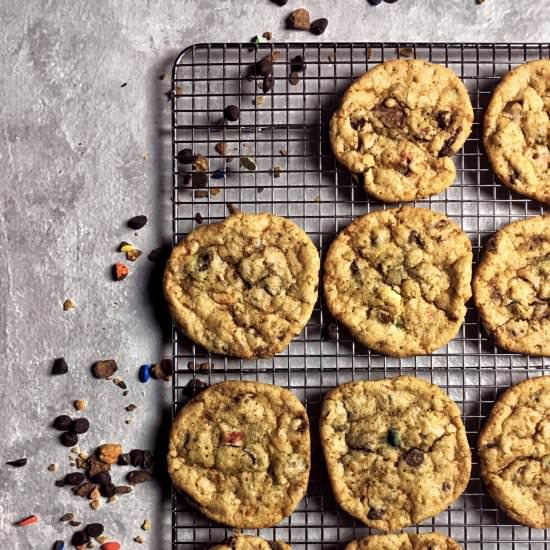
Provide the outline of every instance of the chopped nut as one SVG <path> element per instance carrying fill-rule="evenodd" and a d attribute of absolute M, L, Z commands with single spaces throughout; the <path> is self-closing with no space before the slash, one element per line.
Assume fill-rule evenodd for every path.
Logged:
<path fill-rule="evenodd" d="M 254 160 L 248 157 L 243 156 L 241 157 L 240 158 L 240 165 L 248 170 L 253 171 L 255 171 L 257 166 Z"/>
<path fill-rule="evenodd" d="M 309 11 L 303 8 L 298 8 L 300 9 L 295 10 L 288 16 L 287 21 L 287 27 L 292 29 L 299 30 L 309 30 L 311 24 Z"/>
<path fill-rule="evenodd" d="M 91 500 L 99 499 L 101 495 L 101 494 L 100 490 L 96 487 L 94 487 L 89 494 L 88 497 Z"/>
<path fill-rule="evenodd" d="M 226 149 L 226 144 L 223 142 L 219 142 L 215 145 L 215 149 L 218 154 L 222 156 L 225 155 Z"/>
<path fill-rule="evenodd" d="M 117 464 L 118 458 L 122 453 L 122 448 L 120 444 L 109 443 L 101 445 L 98 449 L 98 456 L 99 460 L 107 464 Z"/>
<path fill-rule="evenodd" d="M 212 196 L 216 196 L 221 192 L 221 188 L 219 187 L 214 187 L 210 188 L 210 195 Z"/>
<path fill-rule="evenodd" d="M 278 178 L 281 176 L 282 168 L 282 167 L 278 165 L 274 165 L 272 171 L 274 178 Z"/>
<path fill-rule="evenodd" d="M 131 412 L 137 409 L 137 406 L 134 404 L 132 403 L 125 407 L 125 409 L 126 411 Z"/>
<path fill-rule="evenodd" d="M 73 309 L 77 307 L 77 305 L 75 301 L 73 299 L 69 298 L 64 301 L 63 306 L 64 311 L 68 311 Z"/>
<path fill-rule="evenodd" d="M 65 513 L 60 519 L 59 521 L 63 522 L 67 522 L 73 520 L 74 516 L 74 513 Z"/>
<path fill-rule="evenodd" d="M 198 171 L 203 172 L 207 172 L 209 167 L 208 159 L 203 155 L 199 153 L 198 153 L 194 155 L 193 160 L 193 168 Z"/>
<path fill-rule="evenodd" d="M 113 496 L 108 497 L 107 502 L 109 503 L 116 502 L 118 499 L 119 498 L 115 495 L 111 495 Z"/>
<path fill-rule="evenodd" d="M 269 31 L 267 31 L 262 34 L 263 38 L 264 38 L 269 41 L 270 40 L 272 40 L 272 33 Z"/>
<path fill-rule="evenodd" d="M 141 527 L 144 531 L 148 531 L 150 528 L 150 522 L 146 517 L 143 522 Z"/>
<path fill-rule="evenodd" d="M 413 53 L 413 49 L 409 47 L 402 47 L 404 48 L 399 48 L 399 54 L 404 57 L 412 57 L 414 52 Z"/>
<path fill-rule="evenodd" d="M 103 379 L 110 378 L 118 369 L 116 361 L 112 359 L 107 359 L 95 362 L 92 366 L 92 372 L 94 377 Z"/>
<path fill-rule="evenodd" d="M 95 510 L 98 510 L 101 506 L 101 502 L 99 499 L 95 499 L 90 501 L 90 507 Z"/>
<path fill-rule="evenodd" d="M 137 536 L 133 539 L 136 543 L 141 544 L 145 542 L 145 541 L 142 536 Z"/>
<path fill-rule="evenodd" d="M 51 472 L 55 472 L 57 471 L 59 467 L 58 464 L 54 463 L 52 463 L 46 468 Z"/>
<path fill-rule="evenodd" d="M 73 404 L 74 408 L 79 411 L 82 411 L 86 409 L 87 407 L 87 402 L 86 400 L 78 399 L 73 402 Z"/>

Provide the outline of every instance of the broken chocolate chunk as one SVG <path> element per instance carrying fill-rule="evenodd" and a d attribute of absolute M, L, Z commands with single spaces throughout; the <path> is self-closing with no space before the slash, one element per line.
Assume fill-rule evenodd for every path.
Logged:
<path fill-rule="evenodd" d="M 436 116 L 436 118 L 438 125 L 440 129 L 446 129 L 451 125 L 452 121 L 452 113 L 449 111 L 439 111 Z"/>
<path fill-rule="evenodd" d="M 95 362 L 92 366 L 92 373 L 94 377 L 104 379 L 111 377 L 118 369 L 116 361 L 112 359 L 108 359 Z"/>
<path fill-rule="evenodd" d="M 368 513 L 367 517 L 372 520 L 377 520 L 382 519 L 384 514 L 384 510 L 380 508 L 371 508 Z"/>
<path fill-rule="evenodd" d="M 397 104 L 388 107 L 388 100 L 385 101 L 378 104 L 374 109 L 382 123 L 385 126 L 392 129 L 397 128 L 401 129 L 406 125 L 406 115 L 404 110 Z"/>
<path fill-rule="evenodd" d="M 404 455 L 404 459 L 407 464 L 414 467 L 420 466 L 424 461 L 424 454 L 421 450 L 417 449 L 411 449 Z"/>
<path fill-rule="evenodd" d="M 439 158 L 452 155 L 453 154 L 452 147 L 462 129 L 460 126 L 444 143 L 439 153 Z"/>

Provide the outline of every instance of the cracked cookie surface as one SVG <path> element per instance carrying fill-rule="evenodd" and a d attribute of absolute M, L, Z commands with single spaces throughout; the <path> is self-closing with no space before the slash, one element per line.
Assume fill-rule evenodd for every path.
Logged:
<path fill-rule="evenodd" d="M 269 357 L 284 350 L 309 320 L 317 297 L 320 261 L 317 249 L 305 232 L 290 220 L 270 214 L 250 214 L 238 213 L 230 216 L 220 223 L 201 226 L 185 237 L 173 250 L 167 264 L 164 277 L 164 290 L 171 314 L 181 329 L 195 342 L 212 352 L 244 358 Z"/>
<path fill-rule="evenodd" d="M 540 216 L 511 223 L 500 230 L 488 241 L 481 261 L 474 276 L 473 286 L 475 302 L 486 330 L 492 335 L 499 346 L 509 351 L 533 355 L 550 356 L 550 216 Z"/>
<path fill-rule="evenodd" d="M 333 316 L 347 326 L 355 338 L 373 350 L 392 356 L 406 356 L 427 354 L 447 343 L 457 333 L 466 313 L 465 305 L 471 294 L 471 271 L 472 253 L 469 238 L 445 216 L 426 209 L 404 208 L 376 211 L 356 219 L 338 235 L 328 251 L 324 266 L 324 291 L 327 304 Z"/>
<path fill-rule="evenodd" d="M 268 541 L 260 537 L 245 535 L 235 535 L 220 544 L 210 547 L 210 550 L 289 550 L 293 549 L 290 545 L 284 542 L 274 541 Z"/>
<path fill-rule="evenodd" d="M 520 65 L 505 75 L 494 91 L 485 114 L 483 131 L 484 145 L 492 167 L 502 183 L 521 194 L 545 203 L 550 203 L 550 60 L 546 59 Z"/>
<path fill-rule="evenodd" d="M 418 60 L 390 60 L 370 70 L 348 88 L 330 122 L 330 139 L 333 151 L 340 163 L 353 173 L 362 174 L 365 190 L 377 199 L 388 202 L 411 201 L 439 193 L 452 184 L 456 175 L 456 169 L 451 156 L 460 149 L 470 133 L 473 121 L 473 109 L 465 86 L 453 71 L 441 65 Z"/>
<path fill-rule="evenodd" d="M 514 520 L 534 528 L 550 528 L 550 376 L 542 376 L 523 381 L 509 389 L 497 400 L 480 435 L 478 444 L 482 477 L 490 494 L 498 504 Z"/>
<path fill-rule="evenodd" d="M 305 494 L 310 470 L 310 438 L 308 417 L 302 404 L 291 392 L 278 386 L 248 381 L 227 381 L 210 386 L 186 404 L 174 421 L 169 438 L 168 470 L 175 487 L 187 493 L 201 512 L 211 519 L 227 525 L 243 528 L 259 528 L 275 525 L 291 513 Z"/>
<path fill-rule="evenodd" d="M 471 455 L 465 431 L 457 405 L 437 386 L 413 377 L 402 376 L 384 380 L 351 382 L 340 386 L 329 392 L 323 401 L 320 425 L 320 434 L 329 475 L 336 500 L 344 510 L 370 527 L 387 531 L 399 529 L 419 522 L 444 510 L 462 494 L 469 479 L 471 467 Z"/>
<path fill-rule="evenodd" d="M 449 537 L 433 532 L 435 533 L 423 533 L 419 534 L 403 533 L 388 535 L 374 535 L 361 539 L 352 541 L 346 546 L 344 550 L 461 550 L 461 546 Z"/>

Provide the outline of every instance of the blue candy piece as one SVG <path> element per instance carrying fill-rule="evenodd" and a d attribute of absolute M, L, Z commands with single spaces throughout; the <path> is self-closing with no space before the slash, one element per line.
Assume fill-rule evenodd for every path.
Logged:
<path fill-rule="evenodd" d="M 65 549 L 65 545 L 63 541 L 59 540 L 54 543 L 53 550 L 63 550 Z"/>
<path fill-rule="evenodd" d="M 139 372 L 139 380 L 143 383 L 144 383 L 148 382 L 151 376 L 151 365 L 147 364 L 145 364 L 140 367 Z"/>
<path fill-rule="evenodd" d="M 211 176 L 213 180 L 214 179 L 223 179 L 224 175 L 224 170 L 220 168 L 214 171 Z"/>

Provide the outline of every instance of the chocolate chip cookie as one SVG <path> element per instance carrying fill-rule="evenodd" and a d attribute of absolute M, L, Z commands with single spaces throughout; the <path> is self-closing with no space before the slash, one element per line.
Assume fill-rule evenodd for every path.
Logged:
<path fill-rule="evenodd" d="M 478 444 L 482 477 L 490 494 L 498 504 L 511 518 L 520 523 L 535 528 L 550 528 L 550 376 L 542 376 L 523 381 L 509 389 L 500 397 L 494 406 L 479 438 Z"/>
<path fill-rule="evenodd" d="M 521 194 L 545 203 L 550 203 L 550 60 L 546 59 L 522 64 L 505 75 L 495 90 L 485 114 L 483 133 L 484 145 L 492 167 L 502 183 Z"/>
<path fill-rule="evenodd" d="M 449 537 L 433 532 L 435 533 L 425 533 L 419 534 L 403 533 L 388 535 L 374 535 L 358 540 L 354 540 L 345 547 L 345 550 L 461 550 L 461 546 Z"/>
<path fill-rule="evenodd" d="M 550 356 L 550 216 L 539 216 L 509 224 L 496 233 L 487 243 L 484 254 L 475 274 L 473 284 L 475 302 L 485 329 L 494 337 L 497 344 L 508 351 L 540 356 Z"/>
<path fill-rule="evenodd" d="M 320 434 L 329 475 L 336 500 L 344 510 L 370 527 L 386 531 L 396 530 L 419 522 L 444 510 L 462 494 L 469 479 L 471 467 L 471 454 L 458 407 L 439 387 L 417 378 L 402 376 L 384 380 L 351 382 L 340 386 L 329 392 L 323 401 L 320 424 Z"/>
<path fill-rule="evenodd" d="M 456 175 L 456 169 L 451 156 L 460 149 L 470 133 L 473 121 L 473 109 L 465 86 L 453 71 L 441 65 L 419 60 L 391 60 L 378 65 L 353 83 L 345 93 L 338 109 L 333 115 L 330 126 L 330 138 L 333 151 L 340 163 L 353 173 L 362 174 L 365 190 L 377 199 L 388 202 L 409 201 L 424 198 L 442 191 L 452 184 Z"/>
<path fill-rule="evenodd" d="M 211 550 L 291 550 L 292 547 L 288 544 L 284 542 L 274 541 L 267 541 L 261 537 L 245 535 L 236 535 L 231 537 L 222 543 L 211 547 Z"/>
<path fill-rule="evenodd" d="M 175 487 L 187 493 L 199 510 L 212 520 L 238 528 L 261 528 L 275 525 L 292 512 L 306 492 L 310 468 L 310 439 L 308 418 L 303 405 L 290 391 L 274 385 L 247 381 L 226 381 L 209 387 L 186 404 L 174 421 L 169 438 L 168 470 Z"/>
<path fill-rule="evenodd" d="M 245 358 L 269 357 L 285 349 L 289 343 L 304 327 L 311 315 L 317 296 L 320 261 L 316 247 L 302 229 L 288 219 L 269 214 L 250 214 L 239 213 L 230 216 L 220 223 L 201 226 L 185 237 L 173 250 L 167 264 L 164 277 L 164 292 L 173 318 L 188 337 L 211 352 Z"/>
<path fill-rule="evenodd" d="M 339 234 L 329 249 L 324 266 L 324 289 L 326 302 L 333 316 L 347 326 L 355 338 L 373 350 L 392 356 L 407 356 L 428 354 L 447 343 L 457 333 L 466 313 L 465 305 L 471 294 L 471 272 L 472 252 L 469 238 L 445 216 L 426 209 L 404 208 L 376 211 L 355 220 Z"/>

